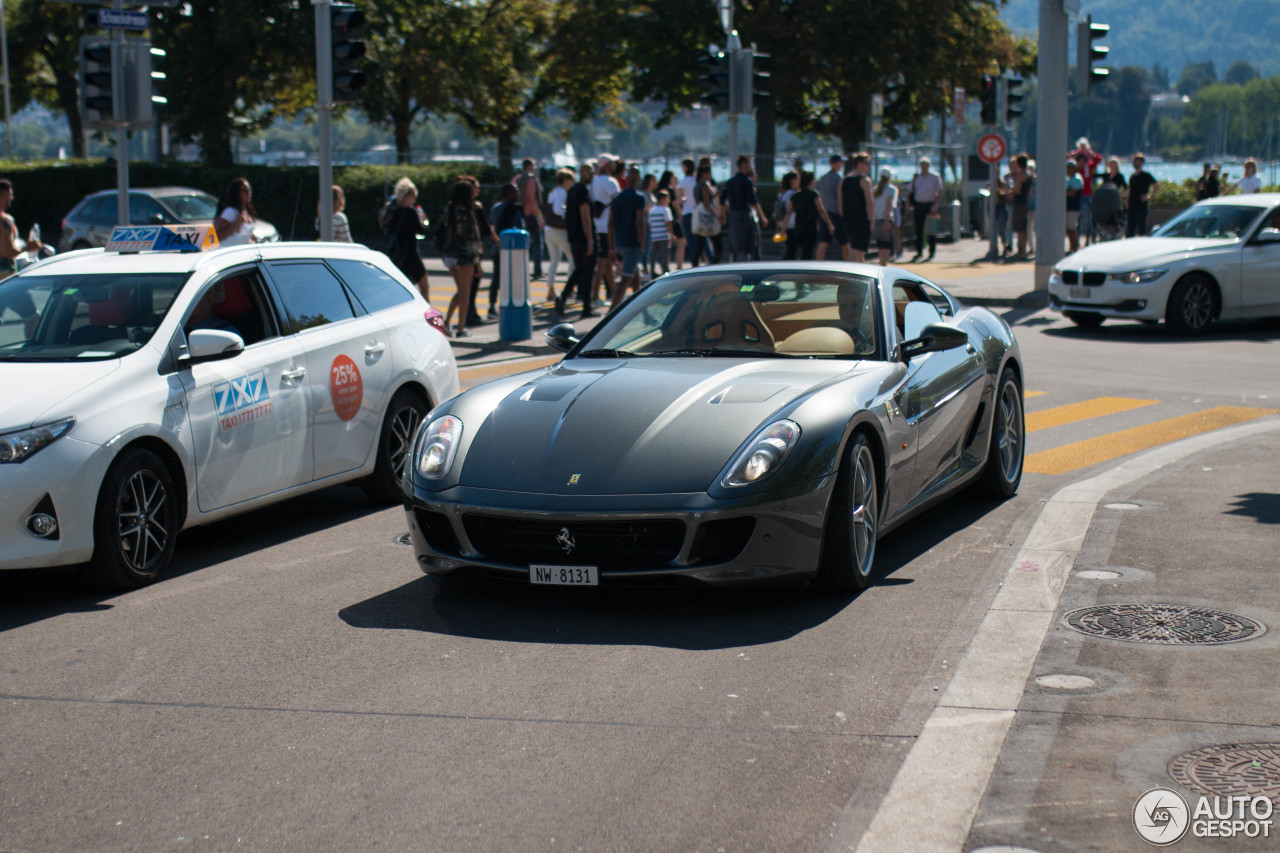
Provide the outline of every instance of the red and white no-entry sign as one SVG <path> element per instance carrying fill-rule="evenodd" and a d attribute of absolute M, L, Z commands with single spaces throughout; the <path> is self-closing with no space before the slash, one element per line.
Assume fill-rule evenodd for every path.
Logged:
<path fill-rule="evenodd" d="M 978 153 L 981 160 L 989 164 L 996 164 L 1004 157 L 1006 150 L 1006 143 L 999 134 L 990 133 L 981 137 L 978 143 Z"/>

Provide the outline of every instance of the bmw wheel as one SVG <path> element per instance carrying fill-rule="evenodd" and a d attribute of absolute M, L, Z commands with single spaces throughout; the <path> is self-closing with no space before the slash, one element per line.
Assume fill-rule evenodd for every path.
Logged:
<path fill-rule="evenodd" d="M 840 592 L 858 592 L 868 587 L 871 583 L 878 531 L 879 503 L 875 458 L 866 436 L 860 433 L 853 437 L 847 450 L 835 486 L 836 492 L 831 505 L 822 565 L 818 575 L 819 585 Z"/>
<path fill-rule="evenodd" d="M 988 453 L 979 485 L 983 493 L 1001 500 L 1012 497 L 1017 491 L 1023 470 L 1025 436 L 1023 392 L 1016 373 L 1012 367 L 1006 366 L 1002 372 L 995 402 Z"/>
<path fill-rule="evenodd" d="M 95 549 L 92 561 L 83 571 L 86 578 L 96 585 L 112 588 L 137 588 L 153 582 L 164 572 L 172 558 L 181 521 L 178 512 L 178 500 L 168 468 L 158 456 L 150 451 L 136 447 L 122 452 L 108 471 L 99 494 L 94 524 Z"/>
<path fill-rule="evenodd" d="M 421 398 L 406 389 L 400 389 L 393 397 L 384 417 L 379 438 L 374 472 L 362 485 L 370 498 L 379 503 L 394 504 L 403 500 L 403 490 L 402 481 L 412 448 L 413 439 L 427 409 Z"/>
<path fill-rule="evenodd" d="M 1195 335 L 1204 332 L 1213 321 L 1215 314 L 1217 294 L 1212 281 L 1205 275 L 1194 273 L 1186 276 L 1175 285 L 1171 292 L 1166 312 L 1166 322 L 1175 333 L 1186 335 Z"/>

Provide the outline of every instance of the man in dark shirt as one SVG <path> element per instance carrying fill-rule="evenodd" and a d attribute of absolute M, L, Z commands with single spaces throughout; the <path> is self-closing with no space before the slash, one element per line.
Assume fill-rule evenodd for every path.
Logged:
<path fill-rule="evenodd" d="M 518 197 L 518 188 L 512 184 L 507 184 L 501 188 L 501 201 L 494 205 L 490 214 L 490 222 L 499 237 L 506 230 L 523 228 L 524 219 Z M 501 248 L 495 250 L 493 275 L 490 286 L 490 306 L 487 319 L 493 320 L 498 318 L 498 307 L 499 285 L 501 274 Z"/>
<path fill-rule="evenodd" d="M 639 192 L 640 176 L 639 170 L 633 166 L 627 170 L 627 187 L 614 198 L 610 205 L 612 213 L 609 220 L 609 244 L 611 256 L 615 259 L 621 258 L 620 279 L 612 295 L 612 309 L 616 309 L 625 297 L 628 289 L 639 290 L 640 266 L 644 250 L 647 205 L 645 197 Z"/>
<path fill-rule="evenodd" d="M 1143 169 L 1145 158 L 1142 153 L 1137 153 L 1132 160 L 1134 171 L 1129 180 L 1129 199 L 1126 237 L 1143 236 L 1147 235 L 1147 220 L 1150 199 L 1158 185 L 1157 180 Z"/>
<path fill-rule="evenodd" d="M 752 166 L 749 155 L 740 155 L 737 161 L 737 172 L 726 184 L 724 193 L 728 204 L 728 220 L 730 261 L 750 261 L 751 236 L 754 226 L 750 213 L 755 210 L 763 228 L 768 226 L 768 221 L 759 202 L 754 183 L 751 178 Z"/>
<path fill-rule="evenodd" d="M 567 195 L 564 216 L 567 234 L 574 261 L 574 270 L 566 282 L 565 288 L 556 300 L 556 313 L 562 316 L 566 313 L 566 300 L 575 289 L 582 304 L 582 317 L 596 316 L 591 304 L 591 285 L 593 280 L 596 260 L 595 255 L 594 227 L 591 215 L 591 201 L 589 187 L 593 177 L 593 170 L 591 165 L 585 163 L 580 166 L 580 181 L 570 188 Z"/>

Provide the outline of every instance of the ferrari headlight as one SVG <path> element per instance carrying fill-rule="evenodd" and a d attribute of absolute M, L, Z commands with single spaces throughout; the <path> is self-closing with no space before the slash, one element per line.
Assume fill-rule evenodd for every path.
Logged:
<path fill-rule="evenodd" d="M 1128 284 L 1144 284 L 1157 280 L 1168 271 L 1164 269 L 1158 269 L 1152 268 L 1123 273 L 1116 273 L 1111 276 L 1113 280 Z"/>
<path fill-rule="evenodd" d="M 22 430 L 0 434 L 0 463 L 20 463 L 67 433 L 75 423 L 75 418 L 68 418 L 63 420 Z"/>
<path fill-rule="evenodd" d="M 445 415 L 430 422 L 419 434 L 415 450 L 415 463 L 417 472 L 426 479 L 440 479 L 447 474 L 453 463 L 463 427 L 461 420 L 451 415 Z"/>
<path fill-rule="evenodd" d="M 779 420 L 765 427 L 756 433 L 736 458 L 722 481 L 723 486 L 731 487 L 748 485 L 759 481 L 779 469 L 787 456 L 797 442 L 801 431 L 799 425 L 789 420 Z"/>

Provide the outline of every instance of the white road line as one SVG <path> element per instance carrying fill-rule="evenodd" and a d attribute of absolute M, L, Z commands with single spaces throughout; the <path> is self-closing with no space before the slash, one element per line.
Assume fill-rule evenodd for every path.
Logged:
<path fill-rule="evenodd" d="M 923 853 L 952 853 L 962 849 L 1060 598 L 1065 581 L 1084 540 L 1097 505 L 1107 493 L 1195 453 L 1245 437 L 1280 429 L 1280 419 L 1267 418 L 1192 437 L 1150 450 L 1097 476 L 1066 486 L 1049 499 L 1006 574 L 1002 588 L 976 632 L 952 680 L 903 763 L 871 823 L 856 847 L 858 853 L 898 853 L 908 850 Z"/>

